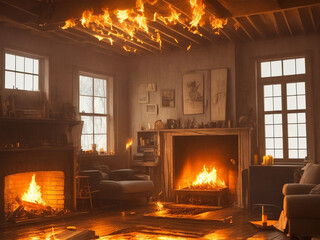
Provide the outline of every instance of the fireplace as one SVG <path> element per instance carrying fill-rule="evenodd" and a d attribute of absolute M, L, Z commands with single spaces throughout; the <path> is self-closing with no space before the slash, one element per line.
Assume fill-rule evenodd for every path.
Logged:
<path fill-rule="evenodd" d="M 162 170 L 162 180 L 161 184 L 164 195 L 164 199 L 168 201 L 173 201 L 177 190 L 185 188 L 190 183 L 189 176 L 195 177 L 201 170 L 204 166 L 209 169 L 215 168 L 221 179 L 225 181 L 226 185 L 222 194 L 227 193 L 229 201 L 234 203 L 240 207 L 245 207 L 247 202 L 245 189 L 242 186 L 242 172 L 251 165 L 251 152 L 250 129 L 244 128 L 214 128 L 210 129 L 181 129 L 165 131 L 161 132 L 162 150 L 163 159 L 161 164 Z"/>
<path fill-rule="evenodd" d="M 236 190 L 238 175 L 238 135 L 227 135 L 223 136 L 213 135 L 204 135 L 202 136 L 175 136 L 173 139 L 174 187 L 176 196 L 184 197 L 183 202 L 185 203 L 218 205 L 230 203 L 236 201 Z"/>

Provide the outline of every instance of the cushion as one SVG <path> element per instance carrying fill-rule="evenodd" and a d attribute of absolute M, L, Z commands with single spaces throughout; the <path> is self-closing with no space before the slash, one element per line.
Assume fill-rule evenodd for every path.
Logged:
<path fill-rule="evenodd" d="M 320 164 L 308 163 L 305 168 L 304 172 L 300 180 L 300 183 L 307 184 L 320 184 Z"/>
<path fill-rule="evenodd" d="M 109 173 L 110 171 L 110 169 L 108 165 L 97 165 L 96 164 L 95 169 L 102 171 L 100 172 Z"/>
<path fill-rule="evenodd" d="M 317 185 L 313 188 L 311 189 L 310 194 L 320 194 L 320 184 Z"/>
<path fill-rule="evenodd" d="M 134 170 L 132 169 L 120 169 L 118 170 L 113 170 L 108 173 L 110 178 L 110 179 L 119 181 L 122 180 L 129 180 L 134 178 Z"/>

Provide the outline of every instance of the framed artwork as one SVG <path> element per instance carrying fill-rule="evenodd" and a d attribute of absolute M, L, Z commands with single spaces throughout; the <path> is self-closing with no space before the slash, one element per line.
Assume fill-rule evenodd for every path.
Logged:
<path fill-rule="evenodd" d="M 184 114 L 202 114 L 204 109 L 204 83 L 203 74 L 201 73 L 189 73 L 191 74 L 187 74 L 183 75 L 183 110 Z"/>
<path fill-rule="evenodd" d="M 211 121 L 225 121 L 226 119 L 226 107 L 227 85 L 227 70 L 226 68 L 224 69 L 219 69 L 211 70 Z"/>
<path fill-rule="evenodd" d="M 157 90 L 157 89 L 156 85 L 157 87 L 156 83 L 148 83 L 147 86 L 146 91 L 151 92 L 156 92 Z"/>
<path fill-rule="evenodd" d="M 157 104 L 146 104 L 146 110 L 147 114 L 158 114 L 158 108 Z"/>
<path fill-rule="evenodd" d="M 173 89 L 162 89 L 161 92 L 161 107 L 169 107 L 174 108 L 175 106 L 175 90 Z"/>
<path fill-rule="evenodd" d="M 147 87 L 146 84 L 141 84 L 139 87 L 138 99 L 138 103 L 149 103 L 149 92 L 147 91 L 146 90 Z"/>

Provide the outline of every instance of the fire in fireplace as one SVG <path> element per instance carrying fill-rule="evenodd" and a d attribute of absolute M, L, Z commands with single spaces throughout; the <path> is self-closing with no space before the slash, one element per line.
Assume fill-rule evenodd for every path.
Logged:
<path fill-rule="evenodd" d="M 209 205 L 224 205 L 236 199 L 237 174 L 238 168 L 237 162 L 238 154 L 238 138 L 234 135 L 228 136 L 180 136 L 174 137 L 174 193 L 176 197 L 176 202 Z"/>
<path fill-rule="evenodd" d="M 29 172 L 9 175 L 5 177 L 5 213 L 7 220 L 14 221 L 32 218 L 41 216 L 56 215 L 64 212 L 64 206 L 65 202 L 64 197 L 64 185 L 65 181 L 64 172 L 60 171 L 41 171 L 37 172 Z"/>

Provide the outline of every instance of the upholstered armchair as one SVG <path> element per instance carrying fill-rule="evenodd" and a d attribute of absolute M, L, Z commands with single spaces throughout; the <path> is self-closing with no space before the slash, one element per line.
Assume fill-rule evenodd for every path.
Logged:
<path fill-rule="evenodd" d="M 301 179 L 299 183 L 295 183 L 285 184 L 283 188 L 284 199 L 283 206 L 283 215 L 287 222 L 287 229 L 290 236 L 298 236 L 307 237 L 316 236 L 320 235 L 320 164 L 316 164 L 308 163 L 305 168 L 304 172 Z"/>

